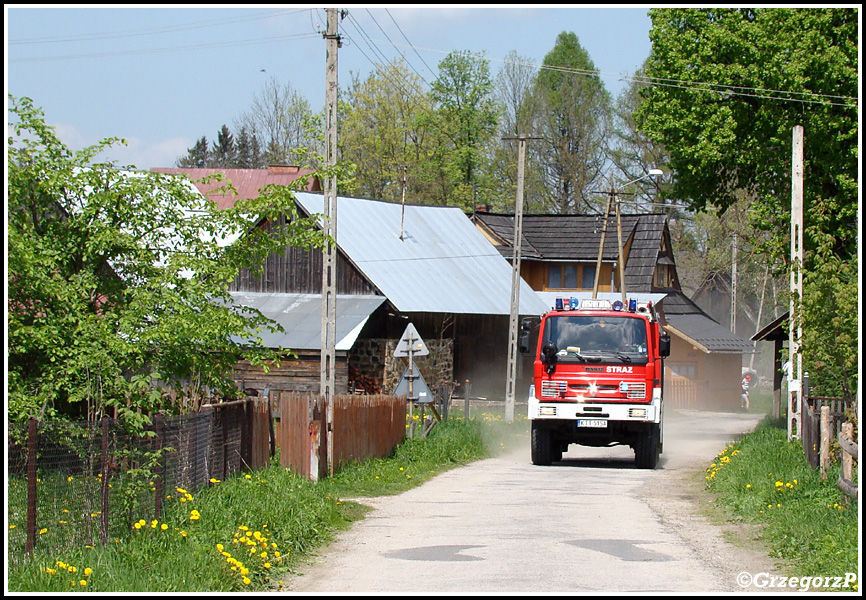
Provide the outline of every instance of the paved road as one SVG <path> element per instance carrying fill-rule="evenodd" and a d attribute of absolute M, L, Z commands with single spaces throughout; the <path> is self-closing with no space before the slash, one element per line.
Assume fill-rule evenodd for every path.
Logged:
<path fill-rule="evenodd" d="M 665 417 L 665 450 L 657 470 L 636 470 L 633 465 L 633 452 L 627 447 L 599 449 L 573 446 L 561 462 L 548 467 L 531 466 L 528 445 L 498 458 L 480 461 L 441 475 L 423 485 L 398 496 L 362 500 L 375 508 L 286 586 L 293 592 L 513 593 L 672 592 L 740 592 L 735 575 L 743 569 L 753 573 L 773 566 L 760 560 L 763 554 L 734 548 L 722 539 L 721 530 L 694 513 L 694 502 L 707 501 L 694 491 L 695 473 L 741 433 L 752 430 L 759 416 L 695 412 Z"/>

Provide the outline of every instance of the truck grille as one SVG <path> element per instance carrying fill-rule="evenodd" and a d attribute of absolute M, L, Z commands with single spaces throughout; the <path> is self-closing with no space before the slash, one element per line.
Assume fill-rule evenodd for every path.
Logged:
<path fill-rule="evenodd" d="M 629 383 L 627 394 L 628 399 L 644 399 L 646 396 L 646 385 L 643 381 L 639 383 Z"/>
<path fill-rule="evenodd" d="M 541 383 L 541 396 L 546 398 L 561 397 L 565 394 L 567 387 L 566 382 L 562 381 L 543 380 Z"/>

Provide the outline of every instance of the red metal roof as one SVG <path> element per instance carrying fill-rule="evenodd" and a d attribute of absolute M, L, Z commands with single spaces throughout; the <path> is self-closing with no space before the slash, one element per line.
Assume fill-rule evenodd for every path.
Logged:
<path fill-rule="evenodd" d="M 238 199 L 250 199 L 258 197 L 260 188 L 268 184 L 287 185 L 304 176 L 313 173 L 313 169 L 305 169 L 294 166 L 270 166 L 266 169 L 242 169 L 232 168 L 228 169 L 208 168 L 152 168 L 151 171 L 168 174 L 184 174 L 188 175 L 201 193 L 216 203 L 219 209 L 231 208 Z M 227 180 L 206 184 L 197 181 L 203 178 L 218 173 L 224 173 Z M 229 181 L 237 191 L 237 195 L 209 192 L 228 183 Z M 322 191 L 318 178 L 311 177 L 304 191 Z"/>

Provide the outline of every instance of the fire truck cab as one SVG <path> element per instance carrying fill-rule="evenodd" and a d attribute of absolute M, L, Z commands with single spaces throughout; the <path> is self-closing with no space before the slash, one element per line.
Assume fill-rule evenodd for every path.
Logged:
<path fill-rule="evenodd" d="M 662 450 L 663 394 L 664 358 L 670 354 L 670 337 L 662 332 L 652 302 L 625 302 L 596 299 L 578 301 L 574 298 L 556 299 L 556 308 L 541 317 L 535 354 L 533 381 L 528 406 L 528 416 L 531 422 L 531 461 L 537 465 L 547 465 L 560 460 L 570 444 L 600 447 L 628 444 L 634 451 L 637 468 L 654 469 Z M 521 337 L 521 350 L 527 351 L 531 325 L 524 320 Z"/>

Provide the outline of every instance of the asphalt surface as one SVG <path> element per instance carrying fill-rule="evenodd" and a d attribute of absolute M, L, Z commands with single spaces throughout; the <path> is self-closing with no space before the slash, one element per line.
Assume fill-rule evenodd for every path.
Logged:
<path fill-rule="evenodd" d="M 663 453 L 656 470 L 636 470 L 633 453 L 629 447 L 588 448 L 572 445 L 562 461 L 546 468 L 531 465 L 528 444 L 500 457 L 484 460 L 445 473 L 422 485 L 398 496 L 359 500 L 375 508 L 285 585 L 290 592 L 433 594 L 437 593 L 535 594 L 552 593 L 725 593 L 760 590 L 738 586 L 737 574 L 772 570 L 773 565 L 761 550 L 733 546 L 723 539 L 722 529 L 700 516 L 699 504 L 709 501 L 696 487 L 697 476 L 727 444 L 755 427 L 761 415 L 691 412 L 666 415 Z"/>

